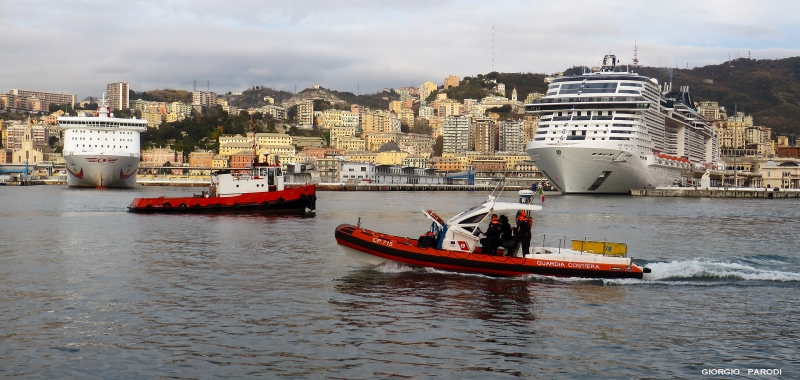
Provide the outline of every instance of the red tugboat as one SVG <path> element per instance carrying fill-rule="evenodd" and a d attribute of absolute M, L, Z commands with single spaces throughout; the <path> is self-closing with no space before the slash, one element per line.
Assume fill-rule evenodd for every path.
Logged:
<path fill-rule="evenodd" d="M 392 261 L 414 266 L 428 267 L 451 272 L 472 273 L 493 276 L 515 276 L 532 274 L 562 277 L 605 278 L 629 278 L 642 279 L 644 273 L 650 273 L 650 269 L 633 264 L 633 259 L 627 256 L 627 245 L 620 243 L 611 243 L 604 240 L 572 239 L 559 235 L 550 242 L 542 235 L 538 235 L 535 240 L 542 239 L 542 246 L 530 247 L 530 252 L 521 252 L 518 247 L 509 248 L 507 252 L 492 255 L 483 251 L 482 240 L 478 236 L 480 231 L 479 226 L 493 213 L 540 210 L 541 206 L 524 203 L 496 202 L 491 196 L 488 201 L 471 208 L 445 221 L 429 210 L 423 212 L 431 222 L 431 229 L 418 239 L 391 235 L 369 230 L 358 225 L 342 224 L 335 229 L 335 238 L 341 249 L 352 258 L 367 266 L 376 266 Z"/>
<path fill-rule="evenodd" d="M 255 128 L 253 122 L 253 163 L 248 170 L 221 170 L 213 173 L 208 191 L 203 191 L 201 195 L 182 197 L 135 198 L 128 208 L 130 212 L 144 213 L 183 212 L 209 213 L 222 212 L 257 212 L 279 214 L 302 213 L 315 209 L 316 204 L 315 185 L 311 184 L 291 186 L 285 185 L 283 172 L 279 164 L 259 163 L 256 147 Z"/>
<path fill-rule="evenodd" d="M 136 198 L 128 207 L 129 211 L 143 213 L 172 212 L 197 212 L 201 213 L 218 212 L 253 212 L 276 213 L 304 213 L 308 210 L 314 210 L 316 201 L 315 188 L 313 184 L 294 186 L 286 186 L 281 168 L 277 165 L 255 164 L 248 173 L 234 173 L 230 170 L 221 170 L 212 174 L 210 188 L 199 196 L 181 197 Z"/>

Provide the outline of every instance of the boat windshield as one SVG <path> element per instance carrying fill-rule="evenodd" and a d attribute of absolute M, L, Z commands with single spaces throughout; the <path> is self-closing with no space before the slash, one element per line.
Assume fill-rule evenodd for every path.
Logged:
<path fill-rule="evenodd" d="M 483 219 L 487 214 L 488 213 L 480 213 L 480 214 L 470 217 L 459 222 L 459 224 L 472 224 L 481 222 Z"/>
<path fill-rule="evenodd" d="M 481 203 L 481 204 L 474 206 L 463 212 L 458 214 L 455 216 L 451 218 L 451 220 L 456 219 L 462 216 L 470 213 L 480 208 L 485 206 L 485 203 Z"/>

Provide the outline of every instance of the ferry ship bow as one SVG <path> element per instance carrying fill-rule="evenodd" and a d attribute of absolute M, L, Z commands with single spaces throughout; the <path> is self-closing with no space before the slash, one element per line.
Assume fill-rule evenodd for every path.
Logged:
<path fill-rule="evenodd" d="M 527 152 L 531 159 L 556 189 L 563 193 L 627 193 L 632 189 L 651 188 L 674 185 L 695 170 L 704 170 L 715 165 L 719 158 L 718 138 L 716 132 L 696 109 L 687 86 L 673 92 L 671 82 L 659 85 L 658 80 L 628 71 L 616 71 L 616 56 L 605 55 L 600 71 L 586 74 L 561 77 L 552 80 L 544 97 L 526 105 L 526 113 L 539 116 L 540 120 L 533 139 L 527 143 Z"/>
<path fill-rule="evenodd" d="M 147 129 L 147 120 L 137 119 L 114 118 L 104 94 L 98 103 L 98 111 L 92 116 L 61 117 L 57 119 L 59 128 L 64 129 L 64 145 L 63 154 L 68 178 L 67 182 L 70 187 L 89 187 L 130 188 L 135 186 L 138 168 L 141 159 L 140 142 L 140 133 Z"/>

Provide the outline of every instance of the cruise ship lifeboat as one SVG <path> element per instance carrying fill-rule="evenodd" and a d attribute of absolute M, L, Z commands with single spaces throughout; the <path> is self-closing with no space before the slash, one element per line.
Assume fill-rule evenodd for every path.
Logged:
<path fill-rule="evenodd" d="M 624 244 L 599 241 L 557 239 L 537 247 L 532 247 L 531 252 L 523 254 L 518 247 L 508 254 L 491 255 L 483 253 L 479 235 L 479 225 L 488 223 L 490 214 L 514 213 L 519 210 L 533 211 L 540 210 L 541 206 L 525 203 L 497 202 L 491 196 L 490 199 L 455 216 L 446 222 L 429 210 L 423 212 L 431 222 L 430 230 L 417 239 L 393 235 L 370 230 L 359 225 L 341 224 L 335 229 L 335 239 L 342 250 L 353 259 L 367 266 L 375 266 L 394 261 L 413 266 L 428 267 L 446 271 L 480 274 L 492 276 L 516 276 L 533 274 L 549 276 L 593 278 L 642 278 L 644 273 L 649 273 L 651 269 L 634 265 Z M 533 239 L 541 239 L 542 234 Z"/>

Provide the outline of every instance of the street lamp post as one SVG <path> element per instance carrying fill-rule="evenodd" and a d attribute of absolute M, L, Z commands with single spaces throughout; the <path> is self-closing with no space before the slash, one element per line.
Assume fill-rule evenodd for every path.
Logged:
<path fill-rule="evenodd" d="M 738 186 L 737 167 L 736 160 L 737 162 L 737 149 L 734 149 L 734 185 L 733 183 L 734 188 L 737 188 Z"/>

